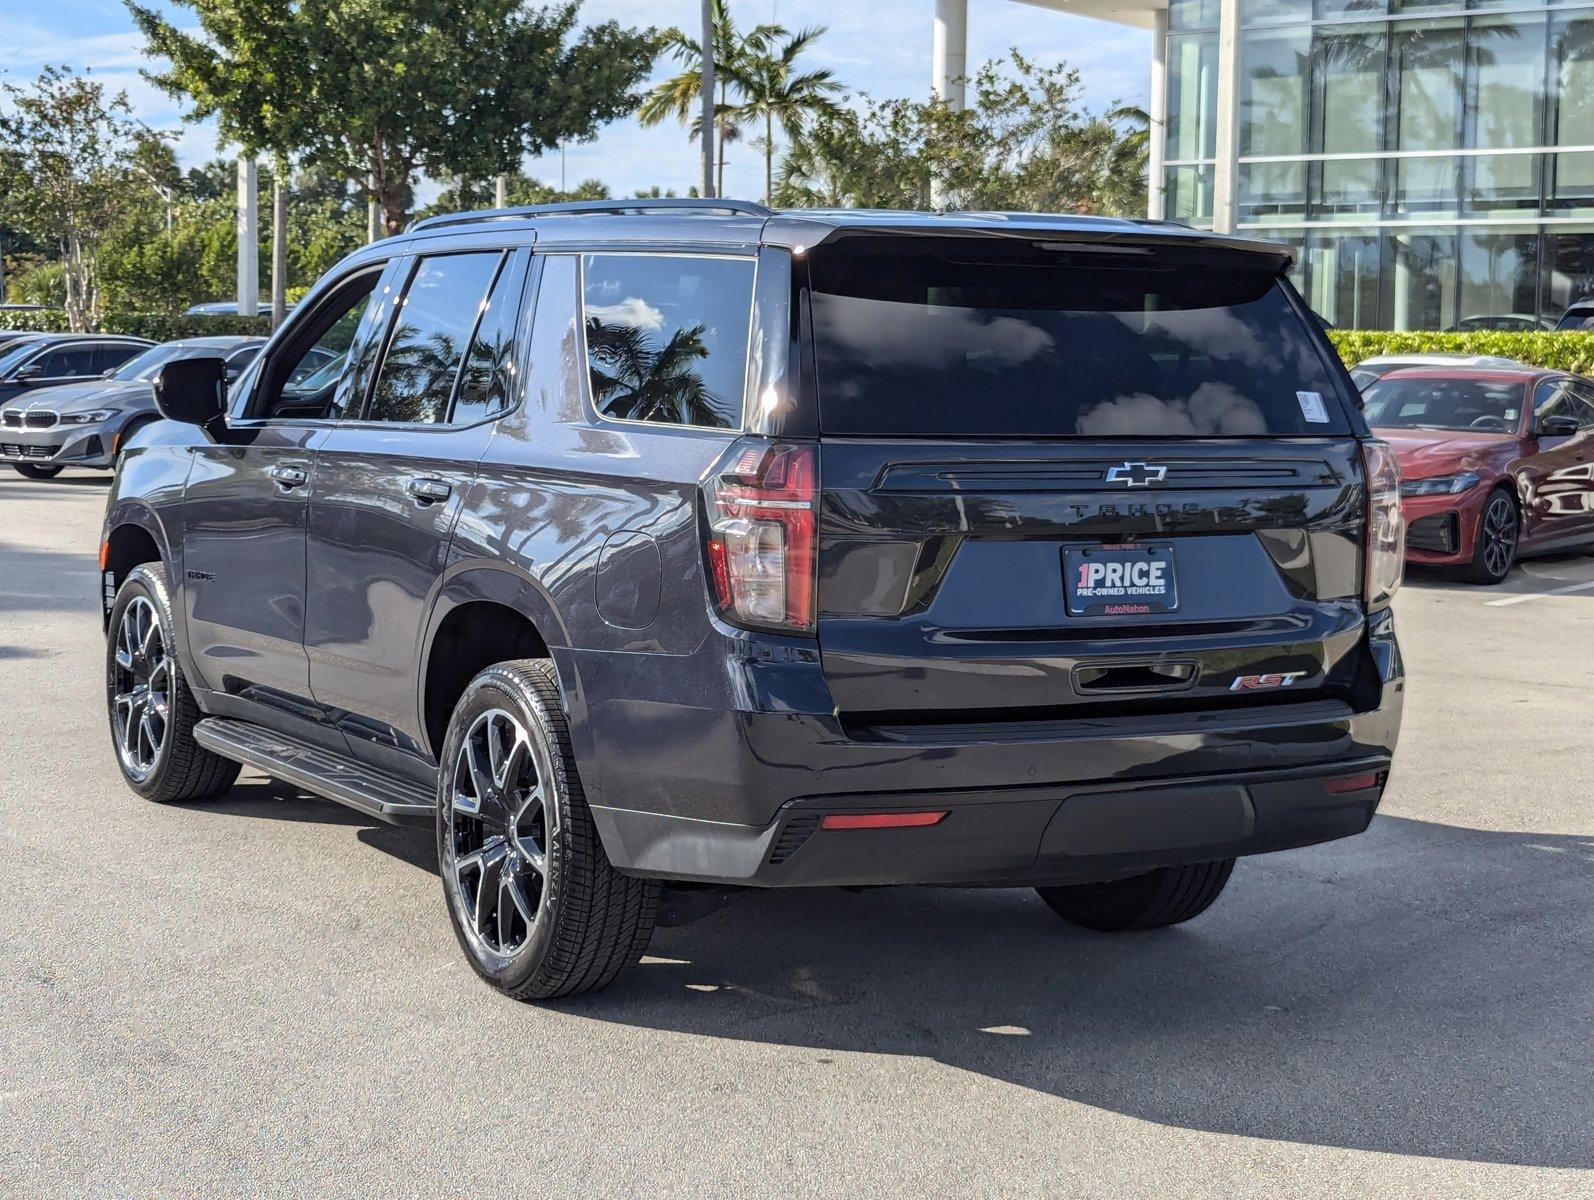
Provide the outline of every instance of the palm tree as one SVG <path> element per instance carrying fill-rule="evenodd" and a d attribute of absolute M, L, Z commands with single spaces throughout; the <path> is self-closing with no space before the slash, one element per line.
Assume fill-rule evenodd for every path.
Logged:
<path fill-rule="evenodd" d="M 768 25 L 755 29 L 746 40 L 743 54 L 727 63 L 725 71 L 742 95 L 742 102 L 732 110 L 734 118 L 762 121 L 764 132 L 761 142 L 765 169 L 764 201 L 770 203 L 774 189 L 774 129 L 777 123 L 789 141 L 796 142 L 806 130 L 811 118 L 834 115 L 839 107 L 834 98 L 844 90 L 829 70 L 795 71 L 796 59 L 826 31 L 822 26 L 807 28 L 792 34 L 780 26 Z"/>
<path fill-rule="evenodd" d="M 639 123 L 648 128 L 672 118 L 689 127 L 689 135 L 693 140 L 700 136 L 702 119 L 698 115 L 702 82 L 702 44 L 678 29 L 669 29 L 664 36 L 663 46 L 685 69 L 652 88 L 637 112 Z M 737 31 L 729 10 L 729 0 L 712 0 L 716 91 L 715 124 L 719 150 L 715 193 L 724 195 L 725 144 L 740 138 L 733 107 L 729 102 L 731 75 L 752 44 L 758 44 L 768 37 L 769 26 L 759 26 L 745 36 Z"/>

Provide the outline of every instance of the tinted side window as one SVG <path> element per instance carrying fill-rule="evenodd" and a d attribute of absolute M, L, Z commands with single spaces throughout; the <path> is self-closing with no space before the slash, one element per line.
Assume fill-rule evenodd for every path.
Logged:
<path fill-rule="evenodd" d="M 375 267 L 343 281 L 309 313 L 292 317 L 287 340 L 266 360 L 247 415 L 278 419 L 325 419 L 339 414 L 356 386 L 355 373 L 348 362 L 353 346 L 368 344 L 386 313 L 385 294 L 375 292 L 383 272 Z"/>
<path fill-rule="evenodd" d="M 399 307 L 365 420 L 416 423 L 439 423 L 446 420 L 454 387 L 471 335 L 504 255 L 496 253 L 446 255 L 420 259 Z"/>
<path fill-rule="evenodd" d="M 1575 383 L 1570 388 L 1572 403 L 1569 414 L 1577 417 L 1584 428 L 1594 428 L 1594 385 Z"/>
<path fill-rule="evenodd" d="M 456 424 L 470 423 L 508 407 L 514 364 L 514 338 L 525 271 L 523 255 L 504 261 L 470 340 L 449 420 Z"/>
<path fill-rule="evenodd" d="M 240 371 L 252 361 L 258 354 L 262 347 L 256 346 L 251 346 L 235 352 L 225 359 L 226 368 L 235 371 Z"/>
<path fill-rule="evenodd" d="M 98 373 L 94 367 L 96 349 L 91 346 L 59 347 L 47 352 L 38 360 L 41 377 L 50 378 L 83 377 Z"/>
<path fill-rule="evenodd" d="M 603 255 L 583 257 L 583 321 L 593 400 L 600 413 L 615 419 L 722 428 L 741 426 L 754 269 L 752 260 L 661 255 Z"/>
<path fill-rule="evenodd" d="M 112 344 L 96 347 L 94 351 L 92 373 L 100 374 L 119 367 L 136 355 L 143 353 L 146 347 L 126 344 Z"/>

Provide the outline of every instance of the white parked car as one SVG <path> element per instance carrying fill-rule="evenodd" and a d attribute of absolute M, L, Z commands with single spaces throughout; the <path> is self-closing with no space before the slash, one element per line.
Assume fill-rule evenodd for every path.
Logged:
<path fill-rule="evenodd" d="M 1525 365 L 1516 360 L 1501 356 L 1435 352 L 1376 356 L 1362 361 L 1349 371 L 1358 390 L 1365 391 L 1370 384 L 1397 370 L 1420 367 L 1441 367 L 1499 369 L 1521 368 Z"/>

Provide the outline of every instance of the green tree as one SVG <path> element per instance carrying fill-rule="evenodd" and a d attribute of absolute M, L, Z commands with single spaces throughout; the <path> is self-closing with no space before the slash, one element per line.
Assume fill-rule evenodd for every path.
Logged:
<path fill-rule="evenodd" d="M 713 0 L 712 9 L 715 78 L 716 194 L 723 195 L 726 145 L 741 138 L 736 106 L 729 93 L 738 67 L 768 38 L 776 26 L 762 25 L 743 35 L 736 27 L 729 8 L 729 0 Z M 673 27 L 663 33 L 662 48 L 684 66 L 680 72 L 652 88 L 638 108 L 638 122 L 648 128 L 673 119 L 687 127 L 691 141 L 701 136 L 702 42 Z"/>
<path fill-rule="evenodd" d="M 510 206 L 520 206 L 610 198 L 610 191 L 607 185 L 596 179 L 583 180 L 572 189 L 562 190 L 520 172 L 514 172 L 508 177 L 507 202 Z M 492 199 L 491 186 L 474 187 L 467 185 L 463 190 L 458 185 L 444 189 L 433 203 L 416 212 L 417 218 L 441 214 L 459 212 L 490 206 Z"/>
<path fill-rule="evenodd" d="M 828 70 L 798 71 L 797 60 L 825 31 L 823 27 L 812 27 L 793 34 L 778 26 L 760 26 L 740 55 L 724 68 L 742 98 L 731 111 L 734 119 L 762 123 L 764 133 L 758 144 L 764 156 L 764 201 L 769 204 L 774 192 L 775 126 L 779 127 L 790 143 L 799 140 L 813 120 L 838 113 L 836 98 L 844 90 Z"/>
<path fill-rule="evenodd" d="M 0 82 L 6 105 L 0 112 L 0 219 L 54 248 L 62 265 L 64 306 L 73 331 L 93 329 L 101 311 L 99 256 L 102 244 L 139 198 L 128 185 L 137 160 L 154 157 L 148 145 L 156 136 L 134 118 L 124 93 L 108 97 L 101 85 L 87 78 L 70 76 L 64 68 L 47 67 L 29 88 Z"/>
<path fill-rule="evenodd" d="M 1004 59 L 985 64 L 970 82 L 968 107 L 957 111 L 938 99 L 874 101 L 864 96 L 859 109 L 823 116 L 788 149 L 774 194 L 778 203 L 797 206 L 846 204 L 867 207 L 929 207 L 932 185 L 938 185 L 949 208 L 1124 214 L 1143 212 L 1148 138 L 1145 113 L 1121 106 L 1097 114 L 1082 107 L 1080 73 L 1064 65 L 1042 68 L 1014 50 Z"/>
<path fill-rule="evenodd" d="M 579 0 L 532 9 L 515 0 L 300 0 L 175 0 L 196 14 L 202 37 L 179 29 L 157 10 L 126 0 L 153 53 L 171 64 L 149 77 L 168 93 L 192 98 L 194 119 L 217 118 L 223 136 L 251 150 L 295 151 L 305 163 L 365 186 L 380 206 L 389 233 L 402 229 L 412 204 L 414 180 L 421 171 L 438 178 L 485 178 L 515 169 L 523 158 L 570 140 L 589 140 L 603 123 L 631 112 L 641 99 L 634 90 L 652 68 L 656 36 L 608 21 L 576 31 Z"/>

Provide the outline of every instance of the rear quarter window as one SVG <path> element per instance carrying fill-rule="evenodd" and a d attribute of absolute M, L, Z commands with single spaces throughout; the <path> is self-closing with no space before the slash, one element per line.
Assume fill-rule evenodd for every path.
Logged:
<path fill-rule="evenodd" d="M 1329 368 L 1322 340 L 1271 272 L 1250 266 L 1251 256 L 1230 253 L 1218 258 L 1174 250 L 1091 252 L 1074 247 L 992 247 L 979 243 L 894 246 L 842 240 L 811 255 L 811 311 L 822 428 L 825 433 L 933 437 L 1235 437 L 1348 435 L 1351 431 L 1338 377 Z"/>
<path fill-rule="evenodd" d="M 741 426 L 751 315 L 754 263 L 751 259 L 660 254 L 593 254 L 582 257 L 583 330 L 594 406 L 610 419 L 688 426 L 734 429 Z"/>

